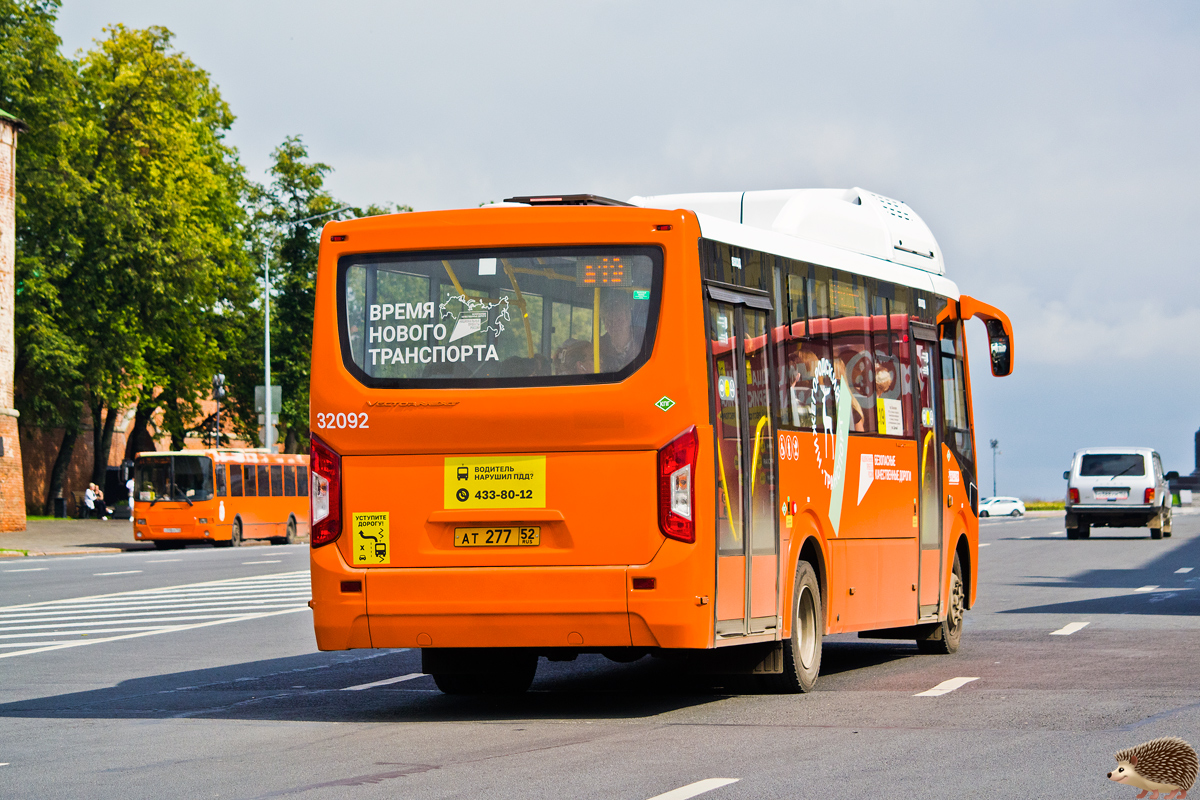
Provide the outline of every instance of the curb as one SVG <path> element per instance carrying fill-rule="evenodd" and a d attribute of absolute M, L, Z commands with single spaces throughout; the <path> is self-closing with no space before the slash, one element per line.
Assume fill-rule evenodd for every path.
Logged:
<path fill-rule="evenodd" d="M 99 554 L 117 554 L 125 552 L 138 552 L 136 551 L 126 551 L 119 548 L 89 548 L 84 549 L 53 551 L 21 550 L 12 549 L 0 551 L 0 558 L 42 557 L 49 556 L 69 556 Z"/>

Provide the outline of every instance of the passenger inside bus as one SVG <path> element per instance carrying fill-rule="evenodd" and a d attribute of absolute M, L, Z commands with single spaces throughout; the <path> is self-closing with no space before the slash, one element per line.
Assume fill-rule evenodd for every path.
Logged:
<path fill-rule="evenodd" d="M 590 342 L 576 339 L 569 339 L 556 350 L 553 358 L 554 374 L 559 375 L 572 375 L 589 374 L 593 372 L 593 347 Z"/>
<path fill-rule="evenodd" d="M 602 371 L 615 372 L 623 368 L 635 358 L 640 350 L 644 337 L 644 327 L 636 330 L 633 321 L 633 301 L 629 291 L 608 289 L 601 294 L 600 308 L 601 318 L 606 332 L 600 338 L 600 362 Z"/>

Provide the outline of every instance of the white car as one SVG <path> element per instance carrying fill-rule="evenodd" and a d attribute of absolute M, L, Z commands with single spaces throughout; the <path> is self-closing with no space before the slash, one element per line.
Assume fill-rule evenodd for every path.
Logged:
<path fill-rule="evenodd" d="M 1011 497 L 991 497 L 981 500 L 979 508 L 979 517 L 1000 516 L 1006 516 L 1019 517 L 1024 515 L 1026 511 L 1024 503 L 1019 498 Z"/>

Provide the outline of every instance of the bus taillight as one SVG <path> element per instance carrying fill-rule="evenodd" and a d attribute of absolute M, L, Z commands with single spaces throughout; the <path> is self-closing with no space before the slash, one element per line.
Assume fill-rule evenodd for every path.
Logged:
<path fill-rule="evenodd" d="M 312 479 L 311 495 L 311 546 L 315 548 L 334 542 L 340 536 L 341 528 L 340 456 L 313 435 L 310 446 L 310 471 Z"/>
<path fill-rule="evenodd" d="M 659 523 L 662 533 L 667 537 L 690 543 L 695 541 L 694 500 L 694 470 L 698 449 L 698 434 L 694 425 L 658 451 L 659 509 Z"/>

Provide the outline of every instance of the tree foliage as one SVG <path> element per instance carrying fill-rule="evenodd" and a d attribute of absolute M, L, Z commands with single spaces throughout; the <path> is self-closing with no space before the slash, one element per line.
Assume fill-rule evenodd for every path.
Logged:
<path fill-rule="evenodd" d="M 208 75 L 174 47 L 171 32 L 158 26 L 140 30 L 111 25 L 91 49 L 73 59 L 63 55 L 54 27 L 61 0 L 0 0 L 0 108 L 25 120 L 31 129 L 21 138 L 17 208 L 16 401 L 23 426 L 65 430 L 52 472 L 46 507 L 60 488 L 78 435 L 90 413 L 94 450 L 93 480 L 101 482 L 119 413 L 135 408 L 134 430 L 126 454 L 155 445 L 151 429 L 158 419 L 176 448 L 205 425 L 200 406 L 215 371 L 227 374 L 229 391 L 222 414 L 243 438 L 258 440 L 253 387 L 263 381 L 262 266 L 268 264 L 272 274 L 273 382 L 283 386 L 282 426 L 289 451 L 306 448 L 314 283 L 321 226 L 343 206 L 324 188 L 330 166 L 310 160 L 300 137 L 289 137 L 275 150 L 267 186 L 248 182 L 235 149 L 224 140 L 235 118 Z M 345 216 L 386 213 L 389 208 L 345 209 Z"/>
<path fill-rule="evenodd" d="M 174 445 L 181 446 L 188 423 L 199 411 L 198 402 L 222 360 L 217 330 L 246 307 L 252 280 L 245 248 L 244 176 L 235 151 L 222 140 L 234 117 L 205 72 L 173 48 L 167 29 L 131 30 L 119 25 L 105 29 L 106 37 L 80 59 L 68 64 L 69 101 L 63 104 L 54 158 L 43 158 L 43 182 L 22 188 L 18 272 L 23 291 L 19 299 L 18 347 L 30 356 L 22 362 L 21 403 L 34 410 L 33 420 L 77 427 L 83 403 L 92 411 L 96 479 L 102 478 L 117 414 L 124 407 L 161 408 Z M 44 341 L 59 342 L 61 364 L 37 355 Z M 70 400 L 42 409 L 58 392 Z"/>
<path fill-rule="evenodd" d="M 306 451 L 308 446 L 309 381 L 316 274 L 321 230 L 326 221 L 342 217 L 365 216 L 413 210 L 407 206 L 372 205 L 365 208 L 350 207 L 333 197 L 325 187 L 325 178 L 332 170 L 329 165 L 309 160 L 308 151 L 300 136 L 290 136 L 274 151 L 269 185 L 252 187 L 251 194 L 255 226 L 258 233 L 257 253 L 261 264 L 265 254 L 270 264 L 272 291 L 272 382 L 282 387 L 282 408 L 278 410 L 284 447 L 287 452 Z M 259 368 L 258 383 L 263 380 L 263 370 Z"/>

